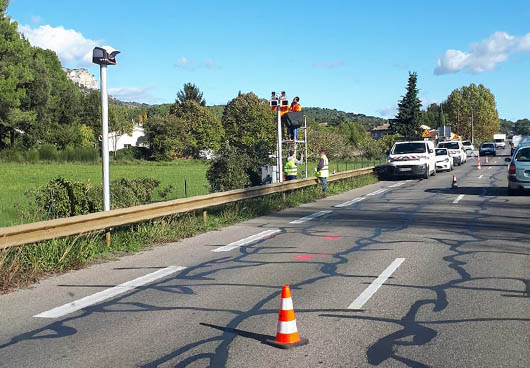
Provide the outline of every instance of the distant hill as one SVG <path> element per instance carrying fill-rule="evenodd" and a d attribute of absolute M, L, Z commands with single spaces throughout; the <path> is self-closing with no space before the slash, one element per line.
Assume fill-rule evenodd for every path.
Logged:
<path fill-rule="evenodd" d="M 381 125 L 388 121 L 385 119 L 362 114 L 348 113 L 340 110 L 314 107 L 304 107 L 303 112 L 307 115 L 308 124 L 315 123 L 320 124 L 337 125 L 345 121 L 351 121 L 360 123 L 367 130 L 371 130 L 373 127 Z M 220 120 L 222 117 L 224 109 L 224 105 L 216 105 L 214 106 L 207 106 L 211 113 Z"/>
<path fill-rule="evenodd" d="M 387 122 L 387 120 L 382 118 L 360 114 L 350 113 L 334 109 L 314 107 L 306 107 L 302 109 L 306 115 L 309 123 L 315 123 L 322 124 L 326 123 L 329 125 L 337 125 L 345 121 L 351 121 L 360 123 L 366 130 L 370 130 L 375 127 L 383 124 Z"/>

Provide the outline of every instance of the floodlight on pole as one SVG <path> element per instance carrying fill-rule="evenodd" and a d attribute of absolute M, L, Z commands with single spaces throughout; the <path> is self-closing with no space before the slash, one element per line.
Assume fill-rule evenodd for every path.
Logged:
<path fill-rule="evenodd" d="M 282 159 L 282 136 L 281 113 L 281 106 L 288 106 L 288 102 L 285 91 L 281 91 L 281 94 L 278 96 L 276 92 L 272 92 L 270 102 L 271 107 L 276 108 L 277 116 L 277 158 L 278 178 L 278 182 L 283 182 L 283 172 L 282 168 L 283 164 Z"/>
<path fill-rule="evenodd" d="M 110 211 L 110 189 L 109 166 L 108 128 L 108 104 L 107 81 L 107 65 L 116 65 L 116 56 L 121 52 L 109 46 L 104 46 L 102 47 L 95 47 L 93 50 L 93 63 L 100 65 L 100 83 L 101 99 L 102 121 L 102 165 L 103 197 L 103 207 L 104 211 Z"/>

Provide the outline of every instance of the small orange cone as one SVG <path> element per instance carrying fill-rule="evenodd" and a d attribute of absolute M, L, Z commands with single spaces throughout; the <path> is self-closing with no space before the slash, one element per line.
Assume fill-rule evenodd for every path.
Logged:
<path fill-rule="evenodd" d="M 488 157 L 486 154 L 485 159 L 485 163 L 488 164 Z"/>
<path fill-rule="evenodd" d="M 458 188 L 458 186 L 456 176 L 457 175 L 453 174 L 452 184 L 452 188 Z"/>
<path fill-rule="evenodd" d="M 278 320 L 276 339 L 274 340 L 267 340 L 266 342 L 271 345 L 280 348 L 287 349 L 307 344 L 308 340 L 300 337 L 296 325 L 296 320 L 291 295 L 290 288 L 287 284 L 282 286 L 281 301 Z"/>
<path fill-rule="evenodd" d="M 481 165 L 480 156 L 479 154 L 477 161 L 478 159 L 477 170 L 481 170 Z"/>

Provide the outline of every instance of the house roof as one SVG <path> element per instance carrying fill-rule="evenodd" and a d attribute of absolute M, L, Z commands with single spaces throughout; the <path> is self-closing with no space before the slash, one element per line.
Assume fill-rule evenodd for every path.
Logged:
<path fill-rule="evenodd" d="M 380 126 L 378 126 L 372 129 L 372 131 L 385 131 L 390 129 L 390 123 L 386 123 Z"/>

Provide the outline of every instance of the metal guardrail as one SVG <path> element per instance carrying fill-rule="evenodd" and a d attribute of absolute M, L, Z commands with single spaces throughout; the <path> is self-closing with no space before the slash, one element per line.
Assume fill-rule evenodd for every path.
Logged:
<path fill-rule="evenodd" d="M 232 202 L 293 190 L 318 184 L 315 177 L 285 182 L 215 193 L 193 197 L 143 205 L 90 214 L 33 223 L 0 228 L 0 249 L 23 245 L 73 235 L 84 234 L 123 225 L 132 224 L 179 213 L 183 213 L 199 209 L 203 209 Z M 374 168 L 370 167 L 365 169 L 352 170 L 330 175 L 328 181 L 334 181 L 372 173 Z"/>

